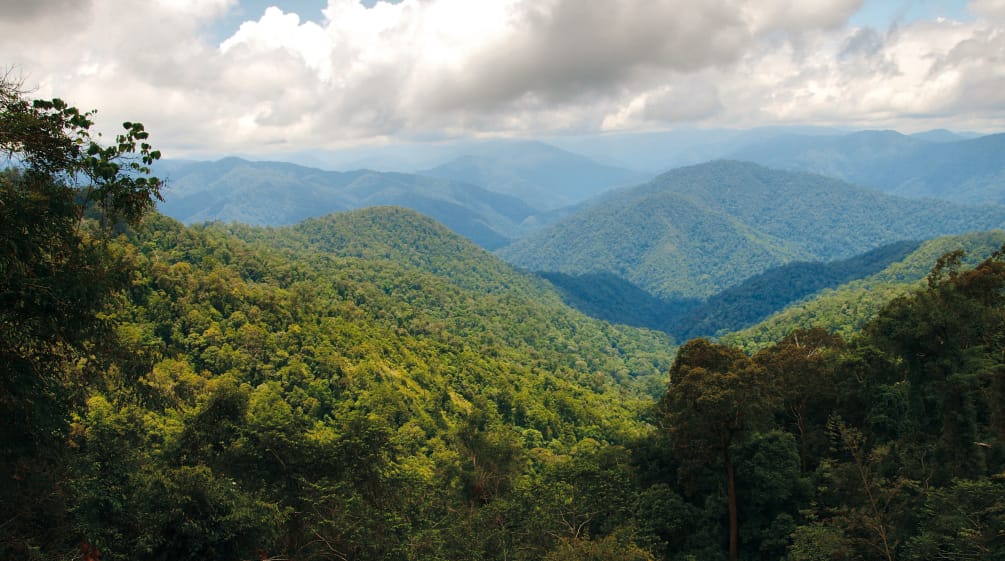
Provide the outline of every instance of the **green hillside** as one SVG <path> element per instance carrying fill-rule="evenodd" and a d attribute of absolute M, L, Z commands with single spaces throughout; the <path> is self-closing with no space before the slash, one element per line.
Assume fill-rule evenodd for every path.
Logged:
<path fill-rule="evenodd" d="M 870 276 L 899 261 L 919 248 L 920 242 L 899 242 L 875 249 L 862 255 L 839 261 L 823 262 L 797 262 L 779 266 L 749 278 L 680 313 L 664 316 L 661 330 L 672 334 L 681 341 L 697 337 L 714 336 L 748 327 L 789 306 L 823 290 L 837 287 L 848 282 Z"/>
<path fill-rule="evenodd" d="M 551 227 L 517 241 L 497 252 L 500 256 L 516 265 L 537 271 L 571 274 L 612 273 L 663 299 L 677 299 L 709 296 L 731 284 L 772 266 L 807 256 L 783 241 L 762 234 L 727 216 L 709 211 L 672 193 L 656 193 L 651 195 L 619 196 L 580 211 Z"/>
<path fill-rule="evenodd" d="M 663 299 L 706 298 L 774 266 L 798 260 L 813 261 L 847 258 L 896 241 L 996 228 L 1005 223 L 1005 207 L 968 207 L 945 202 L 900 199 L 817 175 L 779 171 L 744 162 L 720 161 L 673 170 L 639 187 L 617 191 L 556 224 L 511 244 L 497 252 L 510 262 L 533 270 L 572 274 L 613 273 Z"/>
<path fill-rule="evenodd" d="M 1005 232 L 995 231 L 937 238 L 925 242 L 903 259 L 891 264 L 876 274 L 825 290 L 774 314 L 756 325 L 722 336 L 723 341 L 751 351 L 765 347 L 780 340 L 792 330 L 820 327 L 848 338 L 852 336 L 892 300 L 919 288 L 939 257 L 950 252 L 960 250 L 967 252 L 963 262 L 972 266 L 1005 245 Z"/>
<path fill-rule="evenodd" d="M 408 305 L 436 315 L 445 336 L 464 336 L 480 342 L 498 342 L 515 350 L 514 358 L 524 361 L 552 352 L 553 357 L 583 347 L 579 360 L 586 361 L 590 370 L 619 375 L 623 380 L 659 375 L 658 365 L 665 361 L 666 356 L 638 369 L 640 356 L 656 357 L 670 349 L 671 341 L 664 336 L 592 320 L 565 305 L 551 285 L 522 273 L 423 215 L 397 207 L 377 207 L 309 220 L 287 228 L 250 228 L 238 225 L 213 225 L 213 229 L 227 231 L 261 248 L 278 248 L 292 260 L 321 260 L 324 275 L 344 275 L 338 259 L 397 272 L 394 278 L 371 282 L 364 276 L 356 282 L 376 285 L 392 298 L 422 303 Z M 430 294 L 441 287 L 450 293 L 439 297 Z"/>
<path fill-rule="evenodd" d="M 404 545 L 403 534 L 424 540 L 418 555 L 459 555 L 455 548 L 498 548 L 495 538 L 465 536 L 467 524 L 497 514 L 489 506 L 519 485 L 532 485 L 530 475 L 571 460 L 576 447 L 625 444 L 645 432 L 644 411 L 651 397 L 662 391 L 673 346 L 665 335 L 599 323 L 565 306 L 547 283 L 520 273 L 426 217 L 403 209 L 379 208 L 328 217 L 285 229 L 214 226 L 185 227 L 167 218 L 154 217 L 134 236 L 116 241 L 114 250 L 133 271 L 131 284 L 105 318 L 116 326 L 101 383 L 91 390 L 77 422 L 82 432 L 72 438 L 82 452 L 84 485 L 74 491 L 81 523 L 107 559 L 136 558 L 178 518 L 160 510 L 164 503 L 181 505 L 197 492 L 216 504 L 214 511 L 183 516 L 203 516 L 201 524 L 220 525 L 220 536 L 187 546 L 206 554 L 231 555 L 212 540 L 240 541 L 244 532 L 257 544 L 311 558 L 324 557 L 314 531 L 363 557 L 384 556 Z M 102 505 L 104 493 L 114 493 L 131 515 L 151 518 L 135 522 L 119 519 Z M 354 532 L 328 518 L 327 509 L 372 521 Z M 110 452 L 116 455 L 114 466 L 105 467 Z"/>

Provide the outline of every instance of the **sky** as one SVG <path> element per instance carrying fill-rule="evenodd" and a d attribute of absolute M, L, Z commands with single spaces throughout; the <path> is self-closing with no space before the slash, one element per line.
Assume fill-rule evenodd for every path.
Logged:
<path fill-rule="evenodd" d="M 941 128 L 989 133 L 1005 131 L 1005 0 L 402 0 L 395 2 L 359 0 L 0 0 L 0 70 L 21 81 L 32 97 L 59 97 L 83 109 L 97 109 L 99 126 L 114 132 L 113 122 L 144 122 L 154 143 L 168 158 L 231 153 L 268 155 L 400 143 L 476 138 L 526 138 L 668 130 L 683 127 L 746 129 L 761 126 L 810 125 L 862 129 L 895 129 L 907 133 Z"/>

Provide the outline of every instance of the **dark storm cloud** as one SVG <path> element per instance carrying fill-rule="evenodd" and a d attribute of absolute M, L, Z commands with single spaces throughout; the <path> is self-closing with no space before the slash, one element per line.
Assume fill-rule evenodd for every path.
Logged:
<path fill-rule="evenodd" d="M 524 6 L 512 19 L 513 34 L 506 38 L 506 44 L 493 45 L 476 54 L 462 70 L 446 81 L 431 104 L 446 107 L 491 107 L 532 96 L 546 103 L 568 101 L 618 88 L 627 80 L 664 71 L 688 72 L 733 62 L 741 55 L 751 39 L 750 31 L 732 3 L 718 0 L 696 2 L 630 0 L 618 2 L 602 2 L 578 0 L 559 0 L 552 3 L 532 3 Z"/>
<path fill-rule="evenodd" d="M 85 11 L 91 4 L 90 0 L 0 0 L 0 11 L 7 22 L 21 22 L 35 19 L 41 16 L 48 15 L 55 17 L 64 17 L 69 14 Z"/>

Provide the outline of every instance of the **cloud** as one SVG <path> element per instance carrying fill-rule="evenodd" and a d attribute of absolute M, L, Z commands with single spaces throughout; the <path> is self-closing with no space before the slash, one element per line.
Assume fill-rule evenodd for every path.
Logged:
<path fill-rule="evenodd" d="M 307 67 L 317 72 L 320 79 L 325 80 L 330 78 L 330 65 L 332 46 L 330 38 L 320 26 L 310 21 L 301 24 L 298 14 L 284 14 L 278 7 L 269 7 L 259 21 L 251 21 L 243 23 L 236 33 L 221 44 L 218 50 L 225 55 L 234 49 L 246 49 L 250 55 L 260 54 L 265 55 L 284 51 L 299 56 Z"/>
<path fill-rule="evenodd" d="M 88 9 L 90 2 L 85 0 L 81 1 L 75 0 L 34 0 L 30 1 L 18 0 L 2 0 L 0 6 L 5 20 L 16 23 L 33 20 L 42 14 L 55 13 L 71 13 Z"/>
<path fill-rule="evenodd" d="M 607 131 L 620 130 L 629 130 L 655 123 L 662 125 L 699 122 L 720 113 L 723 108 L 718 88 L 705 78 L 695 76 L 685 80 L 677 80 L 674 85 L 664 86 L 644 93 L 630 100 L 616 112 L 606 116 L 600 129 Z"/>
<path fill-rule="evenodd" d="M 168 154 L 240 152 L 311 149 L 408 138 L 478 135 L 522 135 L 661 127 L 686 122 L 729 127 L 784 123 L 925 128 L 936 126 L 995 128 L 1005 126 L 1004 0 L 977 0 L 970 5 L 973 21 L 920 21 L 881 31 L 847 26 L 862 0 L 819 0 L 794 3 L 782 0 L 623 0 L 615 3 L 574 0 L 405 0 L 396 4 L 379 2 L 370 9 L 356 0 L 331 0 L 317 24 L 274 6 L 232 30 L 222 43 L 211 42 L 214 25 L 238 7 L 235 0 L 46 0 L 33 3 L 17 2 L 0 26 L 0 51 L 39 88 L 38 95 L 58 95 L 84 108 L 96 107 L 107 121 L 142 120 Z"/>
<path fill-rule="evenodd" d="M 943 20 L 930 22 L 917 22 L 896 28 L 882 36 L 870 30 L 849 30 L 823 36 L 807 50 L 814 54 L 794 65 L 795 57 L 766 56 L 751 65 L 750 87 L 731 95 L 753 96 L 765 101 L 761 107 L 764 112 L 786 122 L 825 122 L 872 128 L 913 126 L 919 128 L 972 126 L 977 112 L 982 112 L 985 121 L 982 128 L 993 127 L 999 130 L 1005 123 L 1001 76 L 1005 76 L 1005 58 L 999 56 L 1004 47 L 1001 28 L 986 20 L 970 24 Z M 738 99 L 729 99 L 724 104 L 734 109 L 744 107 Z M 757 74 L 768 75 L 774 74 L 770 80 L 757 80 Z"/>
<path fill-rule="evenodd" d="M 795 2 L 788 0 L 761 0 L 744 3 L 743 10 L 753 32 L 782 31 L 797 33 L 814 29 L 835 29 L 843 25 L 863 4 L 863 0 L 806 0 Z"/>
<path fill-rule="evenodd" d="M 562 0 L 552 3 L 533 3 L 519 6 L 512 14 L 509 32 L 474 52 L 464 65 L 446 76 L 447 88 L 438 89 L 436 105 L 482 109 L 532 97 L 548 104 L 575 101 L 583 97 L 608 92 L 645 74 L 670 70 L 693 71 L 707 66 L 731 63 L 741 54 L 748 32 L 733 10 L 715 0 L 692 4 L 689 10 L 682 10 L 679 2 L 630 0 L 616 3 L 583 2 L 579 0 Z"/>
<path fill-rule="evenodd" d="M 871 28 L 866 27 L 855 30 L 844 43 L 838 56 L 839 60 L 847 60 L 851 58 L 858 57 L 872 58 L 881 52 L 883 47 L 883 38 L 877 31 Z"/>
<path fill-rule="evenodd" d="M 996 20 L 1000 23 L 1005 17 L 1005 0 L 973 0 L 968 5 L 968 9 L 980 17 L 990 19 Z"/>

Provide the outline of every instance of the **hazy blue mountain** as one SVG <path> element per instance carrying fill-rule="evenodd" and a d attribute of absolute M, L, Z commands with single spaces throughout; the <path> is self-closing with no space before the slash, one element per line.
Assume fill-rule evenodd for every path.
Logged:
<path fill-rule="evenodd" d="M 935 129 L 916 133 L 908 135 L 914 138 L 924 140 L 930 142 L 955 142 L 979 137 L 984 135 L 973 133 L 948 131 L 947 129 Z"/>
<path fill-rule="evenodd" d="M 973 207 L 938 201 L 897 198 L 820 175 L 774 170 L 747 162 L 718 161 L 671 171 L 642 186 L 620 190 L 558 222 L 499 250 L 499 255 L 517 265 L 533 270 L 577 275 L 607 272 L 618 276 L 665 300 L 709 297 L 773 267 L 796 261 L 822 261 L 847 258 L 899 240 L 926 239 L 941 235 L 997 228 L 1005 223 L 1005 207 Z"/>
<path fill-rule="evenodd" d="M 839 136 L 783 135 L 735 150 L 731 157 L 777 168 L 815 172 L 903 196 L 936 198 L 972 204 L 1005 204 L 1005 133 L 971 138 L 944 131 L 937 131 L 909 136 L 893 131 L 865 131 Z"/>
<path fill-rule="evenodd" d="M 313 167 L 332 170 L 368 169 L 379 171 L 417 173 L 436 168 L 464 156 L 499 158 L 512 161 L 541 159 L 544 155 L 549 159 L 570 159 L 589 165 L 602 164 L 611 167 L 644 171 L 642 180 L 651 178 L 653 174 L 648 172 L 649 166 L 626 165 L 615 163 L 603 149 L 584 152 L 569 147 L 568 142 L 574 136 L 544 139 L 458 139 L 404 142 L 377 146 L 360 146 L 331 151 L 317 150 L 283 154 L 279 159 Z M 651 168 L 659 171 L 666 169 L 667 164 L 661 163 Z M 662 152 L 661 160 L 668 156 L 664 147 L 659 147 Z M 592 135 L 583 139 L 605 138 Z"/>
<path fill-rule="evenodd" d="M 186 223 L 210 221 L 238 222 L 254 225 L 286 225 L 333 212 L 373 206 L 394 205 L 413 209 L 433 217 L 456 232 L 489 249 L 497 248 L 507 243 L 521 231 L 521 224 L 536 212 L 521 200 L 472 185 L 446 179 L 407 174 L 366 171 L 336 172 L 277 162 L 254 162 L 236 158 L 227 158 L 213 162 L 168 161 L 158 165 L 157 172 L 166 178 L 165 202 L 159 206 L 162 213 Z"/>
<path fill-rule="evenodd" d="M 812 135 L 819 136 L 847 134 L 847 131 L 832 128 L 804 127 L 760 127 L 746 130 L 681 127 L 669 131 L 610 133 L 599 135 L 571 136 L 546 139 L 549 143 L 601 162 L 654 174 L 687 165 L 692 165 L 726 157 L 740 149 L 785 135 Z"/>
<path fill-rule="evenodd" d="M 579 203 L 609 189 L 643 182 L 651 177 L 627 169 L 599 163 L 588 158 L 539 142 L 506 142 L 474 146 L 470 152 L 421 173 L 428 175 L 474 184 L 492 191 L 513 196 L 544 212 Z"/>

